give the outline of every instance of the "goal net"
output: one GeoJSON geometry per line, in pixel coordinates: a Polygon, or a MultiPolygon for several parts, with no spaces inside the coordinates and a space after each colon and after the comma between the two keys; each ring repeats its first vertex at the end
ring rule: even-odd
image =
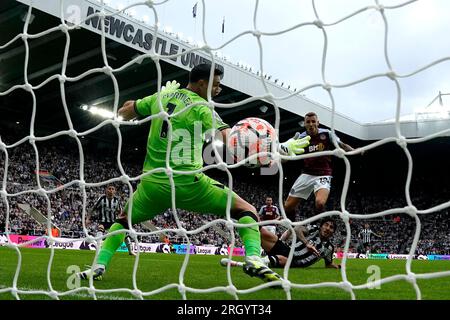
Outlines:
{"type": "MultiPolygon", "coordinates": [[[[408,72],[399,72],[390,61],[390,15],[420,1],[401,1],[385,4],[381,0],[369,1],[344,15],[328,21],[321,16],[322,1],[310,1],[315,18],[311,20],[299,19],[297,23],[269,32],[258,19],[263,1],[255,1],[252,8],[252,22],[236,34],[214,46],[208,42],[206,26],[208,1],[191,2],[201,43],[183,41],[184,49],[161,39],[161,35],[177,39],[181,36],[159,25],[160,16],[167,14],[163,8],[166,1],[117,1],[71,0],[64,1],[20,0],[29,9],[15,19],[23,19],[23,28],[15,37],[0,44],[0,51],[4,52],[22,40],[24,48],[24,82],[0,90],[0,98],[19,91],[28,93],[33,99],[30,124],[26,135],[18,141],[0,137],[0,150],[2,163],[1,208],[5,227],[1,230],[4,247],[13,249],[19,258],[11,284],[0,287],[0,294],[9,293],[17,299],[30,295],[44,295],[56,299],[84,294],[95,299],[99,294],[127,293],[138,299],[150,298],[169,290],[178,290],[180,299],[187,299],[189,293],[205,293],[225,292],[233,299],[281,284],[286,299],[292,299],[292,291],[298,289],[330,288],[345,291],[353,299],[357,298],[356,291],[377,287],[390,282],[403,281],[410,283],[417,299],[423,298],[418,280],[450,276],[450,271],[416,273],[412,271],[413,259],[417,257],[416,249],[421,237],[421,218],[449,208],[450,200],[424,210],[417,209],[409,194],[414,162],[408,146],[450,135],[450,130],[446,127],[418,138],[407,138],[403,130],[410,130],[401,124],[402,106],[402,81],[436,67],[450,58],[438,57],[408,72]],[[82,283],[68,290],[55,290],[53,280],[55,249],[82,240],[85,245],[97,248],[92,264],[96,262],[103,236],[94,236],[87,224],[89,191],[93,188],[101,189],[112,183],[122,184],[126,193],[130,198],[143,174],[130,175],[122,163],[124,144],[121,130],[145,126],[158,117],[166,121],[175,115],[162,112],[137,121],[122,121],[117,114],[124,95],[130,95],[121,91],[117,75],[148,59],[154,63],[158,76],[152,80],[159,92],[166,81],[174,80],[164,74],[163,62],[173,67],[175,61],[186,70],[199,63],[208,61],[225,68],[225,75],[234,68],[253,81],[258,81],[259,93],[233,103],[217,103],[209,96],[208,102],[211,108],[231,112],[257,100],[273,106],[275,118],[274,128],[281,133],[280,106],[291,99],[301,97],[310,90],[322,90],[329,99],[330,128],[334,134],[336,123],[342,121],[336,110],[335,91],[357,85],[373,79],[389,79],[395,86],[394,131],[390,136],[347,153],[336,144],[336,150],[290,157],[284,156],[275,151],[271,152],[278,176],[279,197],[275,202],[279,205],[282,219],[272,222],[282,228],[291,229],[295,226],[313,223],[327,216],[334,216],[344,228],[344,244],[341,259],[340,281],[332,282],[301,283],[289,280],[296,270],[286,267],[281,271],[282,283],[264,283],[242,290],[233,279],[231,266],[221,270],[226,273],[227,285],[208,288],[186,286],[185,278],[192,253],[188,248],[179,273],[178,281],[150,291],[143,290],[138,279],[138,269],[142,248],[138,243],[133,246],[137,252],[132,275],[133,288],[98,289],[96,282],[82,283]],[[414,219],[415,230],[403,270],[397,274],[362,284],[355,284],[348,278],[347,267],[351,244],[352,221],[374,219],[393,215],[414,219]],[[348,210],[346,200],[351,181],[352,168],[349,157],[370,151],[388,143],[396,143],[408,160],[407,175],[404,191],[407,205],[369,214],[362,214],[348,210]],[[283,207],[283,190],[287,173],[283,171],[282,161],[297,161],[318,156],[332,156],[343,160],[345,170],[342,191],[338,199],[340,210],[330,210],[296,222],[288,220],[283,207]],[[330,29],[356,19],[368,11],[374,19],[382,21],[380,32],[383,38],[384,71],[354,78],[344,83],[335,83],[327,77],[328,47],[331,40],[330,29]],[[314,40],[322,43],[320,80],[295,89],[267,75],[264,42],[266,38],[280,37],[307,28],[317,28],[319,36],[314,40]],[[57,186],[45,186],[36,174],[35,188],[19,191],[8,177],[8,172],[18,163],[10,163],[11,153],[14,148],[30,144],[36,173],[42,169],[40,161],[45,155],[40,154],[37,143],[48,142],[64,136],[75,140],[79,155],[78,168],[57,186]],[[66,92],[67,84],[86,81],[87,91],[92,77],[99,74],[108,76],[112,84],[110,95],[114,104],[110,107],[111,116],[87,131],[77,131],[72,122],[74,112],[70,109],[66,92]],[[104,181],[88,182],[85,173],[86,162],[82,141],[84,137],[110,124],[117,134],[116,175],[104,181]],[[53,81],[57,81],[62,100],[63,109],[69,128],[49,135],[38,136],[34,124],[35,114],[43,107],[36,98],[39,89],[53,81]],[[34,41],[53,36],[62,32],[66,43],[62,59],[51,75],[35,85],[28,80],[33,76],[28,69],[31,60],[42,58],[29,55],[34,41]],[[73,48],[71,39],[81,27],[100,35],[99,46],[104,65],[94,67],[75,76],[67,76],[67,66],[76,62],[69,59],[69,54],[73,48]],[[20,197],[28,197],[28,207],[33,206],[32,197],[40,197],[46,205],[32,212],[43,212],[47,216],[37,215],[46,226],[46,233],[20,243],[13,241],[12,208],[20,197]],[[22,249],[45,240],[51,251],[47,269],[47,289],[24,288],[17,284],[22,271],[22,249]],[[65,194],[65,201],[80,202],[80,219],[83,231],[72,239],[63,239],[52,234],[52,216],[65,213],[56,212],[52,207],[55,194],[77,188],[82,196],[79,200],[65,194]],[[220,52],[243,38],[256,43],[254,47],[259,57],[257,71],[245,63],[234,63],[220,52]],[[114,57],[107,53],[111,44],[106,40],[115,38],[121,32],[120,45],[133,45],[142,52],[123,65],[113,66],[114,57]],[[60,19],[59,25],[31,34],[29,27],[38,11],[45,11],[60,19]],[[122,17],[137,22],[133,15],[144,9],[150,14],[142,18],[149,33],[123,22],[122,17]]],[[[160,228],[148,223],[147,229],[136,229],[128,216],[130,228],[127,232],[135,242],[147,236],[159,240],[161,235],[171,234],[192,247],[190,237],[211,228],[222,237],[228,236],[230,241],[229,258],[237,245],[236,228],[240,225],[230,217],[231,193],[228,200],[228,211],[225,217],[207,221],[203,226],[190,230],[183,226],[181,217],[184,213],[175,207],[175,186],[172,180],[172,215],[177,228],[160,228]]],[[[219,146],[212,143],[216,155],[214,163],[205,165],[198,173],[217,168],[226,174],[228,187],[233,190],[235,178],[230,170],[244,163],[230,164],[220,154],[219,146]]],[[[173,173],[168,161],[165,171],[170,177],[173,173]]],[[[220,18],[222,35],[225,27],[225,18],[220,18]]],[[[296,52],[280,52],[281,59],[296,52]]],[[[288,257],[287,267],[293,259],[293,248],[288,257]]],[[[301,116],[310,110],[300,109],[301,116]]],[[[169,129],[169,141],[172,133],[169,129]]]]}

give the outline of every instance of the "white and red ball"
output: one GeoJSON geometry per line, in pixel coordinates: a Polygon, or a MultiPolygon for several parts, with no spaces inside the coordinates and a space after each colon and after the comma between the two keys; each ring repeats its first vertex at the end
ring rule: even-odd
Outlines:
{"type": "Polygon", "coordinates": [[[250,117],[240,121],[232,128],[228,138],[228,148],[231,153],[235,163],[239,162],[245,159],[244,165],[248,167],[258,167],[265,166],[270,164],[271,158],[269,154],[257,156],[255,159],[249,159],[251,156],[261,152],[271,152],[273,143],[276,138],[276,132],[270,123],[260,118],[250,117]]]}

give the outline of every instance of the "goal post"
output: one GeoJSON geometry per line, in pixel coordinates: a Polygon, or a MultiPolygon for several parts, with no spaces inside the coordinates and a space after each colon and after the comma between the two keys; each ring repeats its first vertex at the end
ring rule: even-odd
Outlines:
{"type": "MultiPolygon", "coordinates": [[[[48,218],[37,209],[29,204],[27,204],[19,203],[18,206],[22,211],[31,217],[40,225],[45,228],[47,228],[48,224],[48,218]]],[[[54,222],[50,221],[51,230],[54,237],[60,237],[62,233],[61,234],[61,230],[54,222]]]]}

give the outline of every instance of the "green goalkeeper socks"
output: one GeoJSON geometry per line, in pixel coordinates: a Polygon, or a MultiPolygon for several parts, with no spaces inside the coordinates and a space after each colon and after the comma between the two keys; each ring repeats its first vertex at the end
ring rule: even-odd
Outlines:
{"type": "MultiPolygon", "coordinates": [[[[109,264],[114,254],[119,247],[123,242],[126,235],[125,233],[120,233],[110,236],[106,237],[106,238],[102,244],[100,252],[97,260],[97,264],[103,264],[106,268],[109,264]]],[[[114,223],[109,230],[109,234],[114,231],[125,229],[120,223],[114,223]]]]}
{"type": "MultiPolygon", "coordinates": [[[[246,256],[260,256],[261,244],[259,228],[256,224],[255,226],[250,227],[240,228],[238,230],[240,237],[241,237],[245,247],[246,256]]],[[[106,237],[102,245],[100,252],[98,256],[97,263],[108,267],[109,264],[114,254],[119,247],[122,243],[126,235],[123,233],[118,234],[106,237]]],[[[246,224],[255,223],[256,221],[252,218],[248,216],[244,216],[237,221],[242,224],[246,224]]],[[[114,223],[109,230],[110,234],[115,231],[125,229],[122,225],[118,223],[114,223]]]]}
{"type": "MultiPolygon", "coordinates": [[[[239,235],[242,239],[243,243],[244,243],[246,256],[256,256],[260,257],[261,245],[260,233],[258,225],[254,225],[254,226],[242,228],[238,228],[239,235]]],[[[238,220],[239,223],[244,224],[257,223],[254,219],[248,216],[244,216],[238,220]]]]}

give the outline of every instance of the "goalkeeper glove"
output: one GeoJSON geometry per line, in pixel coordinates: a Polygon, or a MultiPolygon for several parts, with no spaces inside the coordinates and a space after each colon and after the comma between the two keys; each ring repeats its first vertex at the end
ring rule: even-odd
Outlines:
{"type": "Polygon", "coordinates": [[[167,81],[165,86],[162,86],[161,89],[161,94],[165,94],[173,92],[179,88],[180,84],[175,80],[171,81],[167,81]]]}
{"type": "Polygon", "coordinates": [[[294,137],[279,145],[279,152],[283,155],[293,156],[302,154],[305,152],[305,148],[309,145],[310,137],[311,136],[306,136],[303,138],[299,139],[300,133],[297,132],[294,137]]]}

